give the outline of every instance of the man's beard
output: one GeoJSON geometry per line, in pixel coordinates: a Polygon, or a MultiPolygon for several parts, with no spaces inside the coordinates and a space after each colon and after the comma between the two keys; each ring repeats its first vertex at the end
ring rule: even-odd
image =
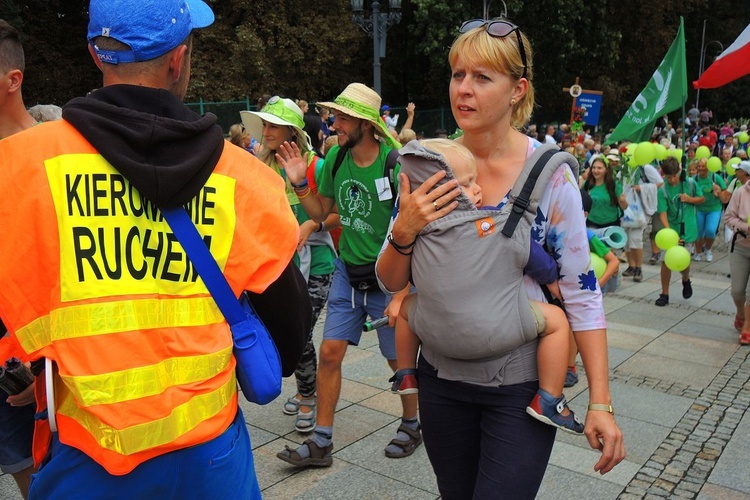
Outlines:
{"type": "Polygon", "coordinates": [[[358,126],[353,132],[348,134],[345,143],[340,145],[341,148],[346,148],[350,149],[361,143],[364,136],[362,129],[362,122],[358,126]]]}

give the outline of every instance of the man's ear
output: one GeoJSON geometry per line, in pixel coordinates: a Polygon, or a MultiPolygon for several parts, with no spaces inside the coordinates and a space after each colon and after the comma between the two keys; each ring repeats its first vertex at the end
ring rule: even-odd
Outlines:
{"type": "Polygon", "coordinates": [[[101,61],[94,50],[93,46],[91,44],[87,44],[88,50],[94,61],[96,65],[99,69],[101,71],[104,63],[101,61]]]}
{"type": "Polygon", "coordinates": [[[20,91],[22,85],[23,79],[23,74],[19,69],[15,69],[8,72],[5,76],[9,81],[8,89],[8,93],[12,93],[20,91]]]}
{"type": "Polygon", "coordinates": [[[172,50],[169,56],[169,70],[173,77],[174,81],[179,79],[184,68],[185,57],[189,57],[187,52],[188,48],[187,45],[182,44],[172,50]]]}

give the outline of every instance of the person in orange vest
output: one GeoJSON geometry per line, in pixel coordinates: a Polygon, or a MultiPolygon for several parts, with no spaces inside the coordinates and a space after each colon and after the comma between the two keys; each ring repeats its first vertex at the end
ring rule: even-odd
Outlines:
{"type": "Polygon", "coordinates": [[[92,0],[89,5],[88,48],[103,76],[103,87],[66,104],[61,121],[44,123],[0,142],[0,204],[4,233],[0,243],[0,317],[31,360],[46,358],[46,391],[37,391],[37,401],[46,400],[52,438],[38,444],[45,459],[30,483],[30,499],[118,496],[125,498],[260,498],[245,419],[239,408],[231,332],[218,307],[161,214],[161,208],[185,207],[237,297],[245,291],[279,347],[283,374],[289,377],[298,363],[310,326],[311,310],[304,279],[291,262],[298,240],[298,225],[287,201],[283,180],[255,158],[225,140],[214,115],[197,116],[183,104],[190,76],[193,30],[211,25],[215,14],[203,0],[92,0]]]}
{"type": "MultiPolygon", "coordinates": [[[[20,393],[11,395],[0,389],[0,471],[12,475],[23,497],[27,498],[31,475],[35,471],[32,455],[32,442],[34,427],[34,389],[33,384],[20,393]]],[[[26,109],[22,95],[23,74],[25,69],[25,56],[18,31],[4,20],[0,19],[0,138],[0,140],[34,126],[35,122],[26,109]]],[[[0,366],[9,358],[21,355],[8,337],[3,337],[0,341],[0,366]]],[[[0,322],[0,336],[5,334],[6,327],[0,322]]]]}

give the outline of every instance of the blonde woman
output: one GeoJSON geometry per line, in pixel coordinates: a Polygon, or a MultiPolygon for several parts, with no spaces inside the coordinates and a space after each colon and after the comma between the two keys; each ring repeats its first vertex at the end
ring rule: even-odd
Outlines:
{"type": "MultiPolygon", "coordinates": [[[[510,352],[494,378],[485,384],[463,382],[460,374],[434,368],[442,362],[424,341],[418,363],[420,412],[425,445],[443,498],[495,498],[500,493],[505,498],[534,498],[542,480],[554,444],[555,429],[527,417],[526,408],[538,389],[537,342],[533,341],[510,352]]],[[[519,28],[506,19],[466,21],[448,56],[451,66],[450,99],[453,114],[464,135],[456,140],[468,148],[475,157],[484,205],[501,206],[509,201],[509,192],[534,149],[541,144],[518,131],[528,120],[534,106],[532,48],[519,28]]],[[[606,326],[600,289],[582,289],[576,277],[589,271],[590,261],[586,228],[577,184],[568,165],[562,165],[553,175],[541,199],[534,229],[541,243],[546,243],[560,266],[559,286],[566,303],[566,310],[589,379],[590,403],[584,431],[591,446],[603,452],[593,470],[606,474],[625,457],[622,435],[614,420],[608,381],[606,326]]],[[[407,247],[427,224],[455,210],[460,189],[455,179],[434,188],[445,173],[437,173],[412,193],[407,176],[400,174],[400,211],[393,224],[389,240],[377,264],[378,277],[388,291],[402,290],[409,281],[411,256],[397,249],[407,247]]],[[[528,277],[524,281],[530,299],[544,301],[540,287],[528,277]]],[[[497,318],[498,334],[503,335],[503,318],[497,318]]]]}

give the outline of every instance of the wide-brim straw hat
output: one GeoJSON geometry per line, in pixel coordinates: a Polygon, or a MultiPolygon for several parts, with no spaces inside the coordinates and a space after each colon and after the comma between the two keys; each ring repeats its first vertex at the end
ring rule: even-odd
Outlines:
{"type": "Polygon", "coordinates": [[[368,121],[374,125],[378,134],[385,140],[387,144],[393,148],[397,149],[402,146],[389,132],[379,112],[381,108],[381,98],[374,90],[363,84],[359,83],[353,83],[348,85],[342,93],[332,102],[319,102],[317,105],[329,108],[359,119],[368,121]]]}
{"type": "Polygon", "coordinates": [[[242,122],[246,129],[252,137],[262,142],[263,121],[277,125],[290,127],[296,130],[298,135],[305,141],[312,150],[310,140],[304,130],[304,116],[300,108],[291,99],[274,96],[268,102],[260,111],[240,111],[242,122]]]}

